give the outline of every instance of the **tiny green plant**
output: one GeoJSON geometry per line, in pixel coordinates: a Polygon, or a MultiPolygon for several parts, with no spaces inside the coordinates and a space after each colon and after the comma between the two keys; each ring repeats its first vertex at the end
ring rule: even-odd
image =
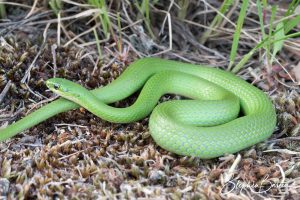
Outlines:
{"type": "Polygon", "coordinates": [[[6,11],[5,6],[3,0],[0,0],[0,19],[7,17],[6,16],[6,11]]]}
{"type": "Polygon", "coordinates": [[[49,3],[49,4],[51,8],[54,12],[57,16],[60,11],[61,9],[62,11],[63,4],[61,0],[50,0],[49,3]]]}

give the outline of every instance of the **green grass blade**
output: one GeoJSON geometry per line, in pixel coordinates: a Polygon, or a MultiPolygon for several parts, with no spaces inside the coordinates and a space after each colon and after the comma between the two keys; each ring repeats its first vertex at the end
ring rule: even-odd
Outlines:
{"type": "Polygon", "coordinates": [[[277,11],[277,7],[275,4],[273,7],[272,5],[271,16],[270,21],[269,32],[268,37],[268,41],[266,47],[267,45],[266,51],[267,49],[267,55],[266,53],[268,64],[270,65],[271,62],[270,57],[271,42],[273,31],[273,22],[275,18],[275,15],[277,11]]]}
{"type": "Polygon", "coordinates": [[[295,32],[297,33],[288,34],[290,35],[286,35],[283,37],[275,40],[272,42],[277,42],[283,40],[284,40],[295,37],[300,37],[300,32],[295,32]]]}
{"type": "Polygon", "coordinates": [[[240,34],[243,24],[246,14],[247,9],[249,2],[248,0],[244,0],[242,4],[240,12],[237,23],[236,29],[233,37],[233,41],[230,56],[230,62],[228,68],[229,71],[234,63],[237,52],[238,45],[240,36],[240,34]]]}
{"type": "Polygon", "coordinates": [[[300,14],[298,15],[294,18],[290,20],[286,23],[284,25],[284,31],[286,35],[288,32],[289,32],[300,23],[300,14]]]}
{"type": "Polygon", "coordinates": [[[186,18],[187,10],[190,3],[189,0],[180,0],[178,3],[180,8],[177,15],[178,19],[183,20],[186,18]]]}
{"type": "Polygon", "coordinates": [[[95,27],[93,30],[96,41],[97,48],[98,52],[100,58],[102,58],[102,53],[100,45],[100,43],[96,29],[95,27]]]}
{"type": "Polygon", "coordinates": [[[117,16],[118,30],[119,36],[117,44],[118,44],[118,49],[120,53],[122,50],[122,35],[121,26],[121,22],[120,11],[119,13],[118,11],[117,16]]]}
{"type": "MultiPolygon", "coordinates": [[[[285,34],[286,34],[290,31],[296,26],[300,23],[300,15],[297,15],[296,17],[291,20],[290,19],[284,20],[284,26],[285,34]]],[[[293,0],[289,5],[288,9],[285,14],[286,17],[292,15],[295,11],[298,6],[299,6],[300,2],[300,0],[293,0]]]]}
{"type": "Polygon", "coordinates": [[[104,36],[108,37],[110,29],[111,29],[111,24],[107,9],[107,6],[105,0],[100,0],[99,3],[100,1],[102,11],[103,11],[102,17],[103,19],[102,18],[105,27],[105,31],[106,35],[104,36]]]}
{"type": "Polygon", "coordinates": [[[3,2],[3,0],[0,0],[0,19],[2,19],[6,17],[6,11],[5,6],[3,2]]]}
{"type": "Polygon", "coordinates": [[[253,48],[252,50],[245,55],[243,57],[237,65],[235,65],[235,66],[232,70],[233,73],[237,73],[242,67],[243,69],[243,67],[248,61],[256,51],[257,49],[258,48],[253,48]]]}
{"type": "Polygon", "coordinates": [[[287,12],[286,11],[285,16],[288,16],[292,14],[293,12],[294,14],[294,12],[300,3],[300,0],[294,0],[289,4],[287,12]]]}
{"type": "MultiPolygon", "coordinates": [[[[284,41],[282,40],[280,40],[276,42],[273,42],[273,51],[271,59],[271,63],[273,63],[273,61],[277,53],[282,49],[284,41]]],[[[274,33],[274,39],[277,40],[284,37],[285,35],[284,30],[284,26],[283,22],[280,22],[278,25],[277,23],[276,30],[281,30],[277,32],[276,33],[275,35],[274,33]]]]}
{"type": "Polygon", "coordinates": [[[277,6],[275,5],[273,6],[272,7],[271,16],[270,21],[269,34],[269,38],[271,38],[273,33],[273,21],[274,21],[277,10],[277,6]]]}
{"type": "Polygon", "coordinates": [[[263,13],[260,0],[257,0],[256,4],[257,6],[259,19],[260,25],[262,36],[263,39],[267,38],[266,37],[266,35],[264,27],[263,17],[263,13]]]}

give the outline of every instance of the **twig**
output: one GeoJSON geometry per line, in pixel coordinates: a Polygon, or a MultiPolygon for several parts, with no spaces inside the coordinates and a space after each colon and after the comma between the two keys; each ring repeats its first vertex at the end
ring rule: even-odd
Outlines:
{"type": "Polygon", "coordinates": [[[31,89],[27,83],[24,83],[24,84],[29,91],[29,92],[35,96],[40,99],[47,98],[45,96],[37,92],[35,92],[31,89]]]}
{"type": "Polygon", "coordinates": [[[56,126],[62,126],[75,127],[83,128],[88,129],[88,127],[83,125],[71,124],[63,123],[59,123],[61,124],[53,124],[56,126]]]}
{"type": "Polygon", "coordinates": [[[43,43],[46,43],[48,30],[51,24],[52,23],[48,23],[45,28],[43,34],[43,43]]]}
{"type": "Polygon", "coordinates": [[[97,24],[96,24],[91,28],[77,35],[71,39],[62,46],[66,47],[67,46],[75,40],[76,40],[82,36],[87,34],[93,31],[93,29],[99,26],[98,22],[97,24]]]}
{"type": "MultiPolygon", "coordinates": [[[[205,1],[203,1],[205,4],[213,10],[214,10],[220,15],[227,21],[236,28],[236,24],[229,19],[223,14],[218,10],[205,1]]],[[[243,29],[241,29],[241,33],[242,32],[250,39],[257,43],[258,43],[260,42],[251,35],[247,33],[248,32],[243,29]]]]}
{"type": "Polygon", "coordinates": [[[289,149],[269,149],[271,150],[266,150],[262,152],[276,152],[288,154],[293,155],[300,155],[300,152],[288,150],[289,149]]]}
{"type": "Polygon", "coordinates": [[[13,111],[10,112],[10,114],[0,115],[0,121],[5,121],[13,119],[22,112],[23,112],[24,108],[20,108],[20,109],[13,113],[12,114],[13,111]]]}
{"type": "MultiPolygon", "coordinates": [[[[164,19],[159,33],[160,35],[164,33],[164,30],[165,24],[167,20],[167,16],[168,18],[167,14],[164,19]]],[[[171,0],[171,2],[168,8],[168,12],[167,10],[168,14],[173,6],[174,2],[174,0],[171,0]]]]}
{"type": "Polygon", "coordinates": [[[171,16],[169,12],[163,10],[159,10],[154,7],[152,7],[156,10],[160,12],[165,13],[167,18],[168,18],[168,27],[169,31],[168,29],[169,35],[169,47],[166,49],[160,52],[150,55],[151,56],[156,56],[162,54],[163,54],[172,50],[173,44],[172,28],[171,16]]]}
{"type": "Polygon", "coordinates": [[[35,57],[30,65],[26,71],[24,76],[21,80],[21,83],[26,83],[24,82],[29,81],[30,77],[30,73],[32,69],[35,65],[36,62],[38,58],[41,54],[43,49],[44,49],[45,44],[43,42],[42,46],[35,57]]]}
{"type": "Polygon", "coordinates": [[[267,141],[270,142],[274,142],[288,140],[293,140],[300,141],[300,136],[298,137],[291,137],[281,138],[267,141]]]}
{"type": "Polygon", "coordinates": [[[61,11],[59,11],[57,15],[57,45],[60,46],[61,41],[60,37],[61,39],[61,22],[62,24],[61,19],[61,11]]]}
{"type": "Polygon", "coordinates": [[[59,97],[57,96],[55,96],[50,98],[37,102],[39,103],[36,103],[33,105],[31,107],[26,113],[27,116],[31,111],[32,110],[42,104],[50,102],[56,99],[57,98],[59,97]]]}
{"type": "Polygon", "coordinates": [[[26,19],[32,15],[35,9],[38,2],[38,0],[34,0],[34,2],[32,6],[30,11],[29,12],[25,17],[25,19],[26,19]]]}
{"type": "Polygon", "coordinates": [[[9,90],[11,85],[11,80],[9,80],[4,88],[0,94],[0,103],[1,103],[9,90]]]}
{"type": "Polygon", "coordinates": [[[33,7],[31,6],[19,3],[9,2],[4,1],[0,1],[0,4],[10,5],[17,6],[30,9],[33,7]]]}
{"type": "Polygon", "coordinates": [[[54,67],[53,72],[53,77],[56,77],[57,67],[56,57],[56,53],[57,45],[55,44],[54,43],[51,47],[51,51],[53,59],[53,69],[54,67]]]}
{"type": "MultiPolygon", "coordinates": [[[[87,17],[95,14],[99,14],[103,12],[99,9],[89,9],[91,10],[87,10],[77,14],[70,16],[61,18],[60,21],[74,20],[72,19],[74,19],[87,17]]],[[[48,20],[41,20],[34,22],[29,23],[26,25],[33,25],[49,23],[57,23],[58,21],[58,19],[52,19],[48,20]]]]}
{"type": "Polygon", "coordinates": [[[237,168],[238,164],[241,160],[241,156],[242,155],[238,154],[235,160],[229,169],[228,172],[227,171],[224,175],[224,181],[225,183],[229,181],[232,177],[236,168],[237,168]]]}

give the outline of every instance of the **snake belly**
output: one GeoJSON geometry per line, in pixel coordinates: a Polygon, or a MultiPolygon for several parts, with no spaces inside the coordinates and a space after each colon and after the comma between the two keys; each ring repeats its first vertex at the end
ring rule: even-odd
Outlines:
{"type": "Polygon", "coordinates": [[[151,113],[149,121],[149,128],[151,135],[156,143],[163,148],[176,154],[206,158],[213,158],[229,153],[234,153],[251,146],[268,138],[272,133],[276,124],[276,115],[274,107],[266,95],[260,90],[229,72],[206,66],[190,64],[156,58],[144,58],[134,62],[115,80],[106,86],[89,91],[77,84],[65,79],[56,78],[47,80],[47,87],[63,97],[44,106],[18,121],[10,125],[6,129],[0,130],[0,142],[55,115],[81,106],[105,120],[116,123],[128,123],[142,119],[151,113]],[[117,108],[107,105],[126,98],[141,88],[141,93],[134,104],[126,108],[117,108]],[[157,105],[158,98],[167,93],[179,94],[191,99],[167,101],[157,105]]]}

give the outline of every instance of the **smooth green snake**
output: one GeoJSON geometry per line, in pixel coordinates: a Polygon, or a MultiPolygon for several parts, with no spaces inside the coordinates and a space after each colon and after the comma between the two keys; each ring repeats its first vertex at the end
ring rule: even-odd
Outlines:
{"type": "Polygon", "coordinates": [[[149,121],[149,130],[155,142],[163,148],[180,155],[196,156],[202,158],[213,158],[229,153],[234,153],[264,140],[272,134],[276,124],[276,115],[274,107],[268,97],[260,90],[229,72],[207,66],[189,64],[156,58],[144,58],[134,62],[115,80],[106,86],[89,91],[76,83],[60,78],[53,78],[46,81],[48,88],[63,97],[44,106],[0,131],[0,141],[3,141],[55,115],[81,106],[103,119],[115,123],[130,123],[145,118],[151,113],[149,121]],[[127,98],[142,87],[141,91],[134,104],[126,108],[115,108],[108,104],[127,98]],[[181,95],[188,98],[181,100],[173,100],[157,104],[161,96],[168,93],[181,95]]]}

